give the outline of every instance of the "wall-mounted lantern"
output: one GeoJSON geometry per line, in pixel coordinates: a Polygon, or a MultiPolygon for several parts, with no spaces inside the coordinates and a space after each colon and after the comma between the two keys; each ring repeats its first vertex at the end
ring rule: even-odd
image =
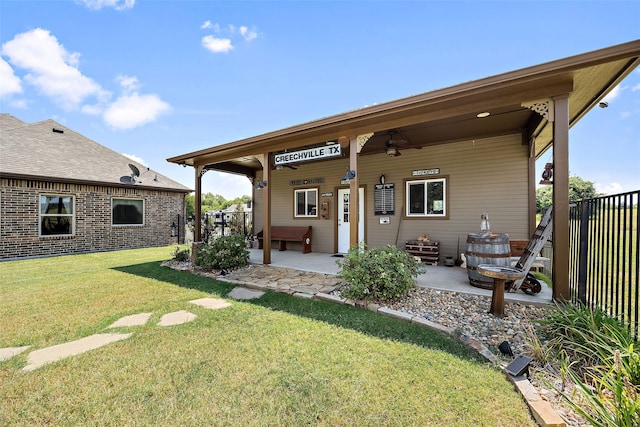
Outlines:
{"type": "Polygon", "coordinates": [[[353,170],[350,170],[349,167],[347,167],[345,176],[342,177],[342,180],[351,180],[355,178],[356,174],[357,173],[353,170]]]}
{"type": "Polygon", "coordinates": [[[171,227],[170,225],[171,233],[171,237],[176,237],[177,233],[177,226],[175,222],[172,222],[171,227]]]}

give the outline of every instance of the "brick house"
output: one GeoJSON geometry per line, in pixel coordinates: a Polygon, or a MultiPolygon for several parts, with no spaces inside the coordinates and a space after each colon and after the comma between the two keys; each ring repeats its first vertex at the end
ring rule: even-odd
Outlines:
{"type": "Polygon", "coordinates": [[[185,196],[190,189],[52,120],[28,124],[8,114],[0,114],[0,259],[9,259],[116,250],[167,245],[184,240],[185,196]]]}

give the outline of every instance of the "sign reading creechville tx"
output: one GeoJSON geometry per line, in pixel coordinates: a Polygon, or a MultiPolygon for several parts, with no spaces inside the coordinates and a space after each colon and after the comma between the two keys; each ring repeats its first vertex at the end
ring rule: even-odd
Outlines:
{"type": "Polygon", "coordinates": [[[334,145],[323,146],[302,150],[277,154],[274,156],[274,165],[281,165],[298,162],[308,161],[341,156],[341,147],[338,143],[334,145]]]}

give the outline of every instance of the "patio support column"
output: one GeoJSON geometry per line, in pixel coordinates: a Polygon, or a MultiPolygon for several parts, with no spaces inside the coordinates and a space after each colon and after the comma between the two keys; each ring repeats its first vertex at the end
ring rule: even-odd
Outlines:
{"type": "Polygon", "coordinates": [[[569,271],[569,157],[569,105],[568,96],[554,98],[555,119],[553,125],[553,300],[570,300],[569,271]]]}
{"type": "Polygon", "coordinates": [[[263,169],[262,180],[268,184],[262,188],[263,202],[263,264],[271,264],[271,196],[270,196],[272,184],[271,176],[271,159],[272,153],[267,152],[262,157],[262,163],[263,169]]]}
{"type": "Polygon", "coordinates": [[[202,217],[201,213],[202,205],[202,190],[201,186],[202,176],[204,170],[204,166],[194,166],[195,174],[195,198],[194,202],[195,208],[194,237],[194,242],[202,242],[201,229],[201,223],[202,217]]]}
{"type": "Polygon", "coordinates": [[[533,235],[537,227],[536,220],[536,176],[535,153],[535,142],[533,140],[525,142],[529,145],[528,170],[528,175],[529,213],[528,217],[529,229],[529,236],[533,235]]]}
{"type": "Polygon", "coordinates": [[[350,207],[350,238],[349,247],[352,248],[358,245],[358,232],[359,210],[359,182],[358,159],[358,138],[350,138],[350,164],[349,169],[355,172],[355,177],[350,180],[350,197],[349,201],[350,207]]]}

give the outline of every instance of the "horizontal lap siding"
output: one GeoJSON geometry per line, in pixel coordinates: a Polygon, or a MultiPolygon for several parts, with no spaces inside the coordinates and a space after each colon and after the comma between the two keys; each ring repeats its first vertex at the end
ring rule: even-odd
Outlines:
{"type": "MultiPolygon", "coordinates": [[[[441,242],[441,256],[456,256],[459,238],[461,252],[465,250],[467,234],[480,232],[480,214],[488,212],[493,232],[508,233],[513,239],[528,239],[528,148],[521,144],[520,134],[437,145],[418,149],[402,149],[402,156],[390,158],[384,154],[363,156],[359,160],[358,176],[361,187],[365,187],[365,234],[369,248],[393,244],[403,247],[404,242],[425,234],[441,242]],[[439,168],[441,176],[447,176],[449,219],[403,219],[405,179],[412,179],[412,170],[439,168]],[[395,215],[383,215],[390,218],[390,224],[380,224],[380,216],[374,215],[374,186],[383,172],[387,183],[395,183],[395,215]]],[[[348,158],[338,160],[297,164],[297,171],[286,168],[281,171],[274,170],[271,177],[272,225],[312,225],[314,238],[313,251],[331,253],[335,250],[337,189],[348,165],[348,158]],[[293,219],[294,188],[318,187],[320,193],[333,192],[333,197],[318,200],[331,200],[329,220],[318,218],[293,219]],[[325,179],[323,184],[290,186],[291,180],[320,178],[325,179]]],[[[262,230],[262,190],[256,190],[255,232],[262,230]]],[[[301,251],[301,245],[288,243],[288,247],[301,251]]]]}

